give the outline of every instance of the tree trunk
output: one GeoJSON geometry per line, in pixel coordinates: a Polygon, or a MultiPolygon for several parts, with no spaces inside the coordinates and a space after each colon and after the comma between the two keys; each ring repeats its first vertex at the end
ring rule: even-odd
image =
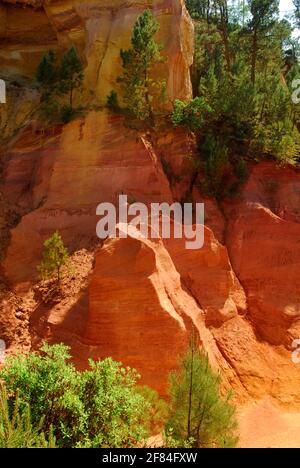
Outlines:
{"type": "Polygon", "coordinates": [[[226,61],[226,66],[228,73],[231,71],[231,61],[230,56],[229,43],[228,39],[227,32],[226,30],[222,30],[222,34],[224,46],[225,59],[226,61]]]}
{"type": "Polygon", "coordinates": [[[72,110],[73,108],[73,85],[71,85],[70,96],[70,106],[72,110]]]}
{"type": "Polygon", "coordinates": [[[148,108],[149,118],[152,125],[154,122],[154,117],[152,109],[152,107],[149,96],[148,81],[148,74],[147,67],[146,65],[145,74],[145,83],[146,93],[145,95],[147,110],[148,108]]]}
{"type": "Polygon", "coordinates": [[[257,51],[257,29],[254,29],[253,35],[252,50],[251,69],[251,80],[253,85],[255,84],[256,76],[256,69],[257,51]]]}
{"type": "MultiPolygon", "coordinates": [[[[260,114],[260,122],[264,121],[263,120],[265,109],[265,108],[267,101],[267,92],[265,92],[264,95],[263,101],[260,114]]],[[[265,67],[264,76],[264,80],[266,84],[267,80],[267,67],[265,67]]]]}
{"type": "Polygon", "coordinates": [[[190,379],[189,399],[188,414],[187,434],[187,436],[188,440],[191,436],[191,417],[192,401],[193,381],[194,361],[194,328],[192,332],[191,351],[192,352],[191,359],[190,379]]]}
{"type": "Polygon", "coordinates": [[[226,67],[228,74],[231,70],[231,61],[229,43],[227,27],[228,20],[227,3],[222,1],[218,2],[220,14],[220,24],[221,34],[223,42],[224,48],[224,52],[226,64],[226,67]]]}

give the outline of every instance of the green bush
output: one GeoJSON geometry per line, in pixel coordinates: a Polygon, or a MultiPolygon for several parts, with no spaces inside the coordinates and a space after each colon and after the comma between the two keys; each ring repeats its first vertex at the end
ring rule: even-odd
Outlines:
{"type": "Polygon", "coordinates": [[[205,179],[202,186],[202,190],[207,194],[216,197],[217,199],[222,197],[227,194],[227,190],[228,176],[231,172],[231,168],[229,160],[229,155],[227,146],[223,143],[211,133],[209,133],[206,137],[202,147],[204,158],[204,165],[205,179]]]}
{"type": "Polygon", "coordinates": [[[226,143],[222,138],[218,137],[212,132],[208,132],[201,146],[201,153],[203,156],[203,161],[202,165],[204,172],[204,177],[200,185],[200,190],[205,194],[220,199],[227,197],[236,196],[239,192],[241,185],[245,183],[248,175],[248,170],[246,161],[241,156],[237,159],[230,156],[229,148],[226,143]]]}
{"type": "Polygon", "coordinates": [[[131,447],[148,434],[142,422],[149,409],[148,403],[136,390],[136,383],[139,377],[135,370],[127,368],[109,358],[99,362],[90,361],[90,368],[84,372],[79,372],[69,361],[68,347],[61,345],[50,346],[46,343],[41,349],[42,355],[30,353],[9,359],[5,367],[0,373],[0,379],[4,381],[9,397],[8,401],[9,405],[14,405],[17,400],[21,408],[27,405],[31,408],[32,425],[48,435],[52,430],[57,442],[58,447],[131,447]]]}
{"type": "Polygon", "coordinates": [[[147,429],[149,434],[157,434],[161,433],[164,429],[165,423],[168,417],[169,411],[169,407],[166,401],[160,398],[158,392],[151,388],[147,386],[137,386],[137,392],[149,403],[149,411],[144,413],[142,417],[142,423],[147,429]]]}

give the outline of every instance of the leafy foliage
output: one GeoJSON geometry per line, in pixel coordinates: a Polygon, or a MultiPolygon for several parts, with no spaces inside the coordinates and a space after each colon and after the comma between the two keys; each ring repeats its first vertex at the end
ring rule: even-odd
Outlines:
{"type": "Polygon", "coordinates": [[[46,434],[52,431],[59,447],[131,447],[148,434],[142,422],[149,409],[149,405],[143,396],[135,388],[139,376],[135,370],[127,368],[109,358],[99,362],[90,361],[90,368],[84,372],[79,372],[68,361],[70,357],[67,346],[61,345],[50,346],[46,344],[41,349],[42,355],[32,353],[11,358],[5,367],[0,373],[0,377],[5,383],[9,395],[8,404],[24,408],[30,407],[33,427],[38,427],[46,434]]]}
{"type": "Polygon", "coordinates": [[[169,407],[166,401],[161,399],[156,391],[151,388],[147,386],[138,386],[137,391],[144,399],[148,403],[149,407],[148,411],[145,412],[142,417],[141,423],[146,427],[149,434],[156,434],[161,433],[164,429],[165,423],[167,419],[169,412],[169,407]]]}
{"type": "Polygon", "coordinates": [[[200,148],[207,147],[208,134],[213,135],[215,141],[224,148],[218,152],[214,151],[214,161],[208,161],[210,167],[209,171],[212,175],[212,165],[216,170],[215,179],[219,179],[224,169],[230,179],[240,172],[241,165],[240,160],[246,158],[273,157],[281,163],[296,164],[299,160],[299,132],[300,126],[299,111],[291,99],[292,82],[299,72],[299,42],[293,36],[293,27],[291,23],[278,17],[278,0],[249,0],[241,6],[240,2],[232,4],[224,0],[214,0],[208,3],[204,0],[186,0],[186,4],[195,22],[195,59],[192,73],[193,87],[195,96],[203,98],[212,111],[202,126],[198,136],[200,148]],[[228,163],[218,164],[216,158],[220,161],[221,151],[231,167],[228,172],[228,163]]]}
{"type": "Polygon", "coordinates": [[[55,448],[55,439],[53,436],[52,429],[50,426],[49,435],[49,440],[47,441],[41,429],[43,419],[36,428],[34,428],[31,421],[31,417],[30,406],[27,404],[20,405],[20,399],[17,392],[15,400],[9,404],[9,400],[6,389],[3,385],[0,385],[0,448],[55,448]]]}
{"type": "Polygon", "coordinates": [[[241,185],[245,182],[248,174],[246,162],[241,157],[236,160],[229,157],[229,152],[228,145],[212,132],[208,132],[203,141],[201,148],[201,153],[203,156],[203,164],[202,164],[204,175],[200,188],[202,192],[209,196],[213,196],[217,199],[233,196],[237,194],[241,185]]]}
{"type": "Polygon", "coordinates": [[[205,178],[201,188],[206,194],[215,196],[218,199],[225,195],[229,193],[224,193],[227,188],[228,177],[230,176],[231,166],[229,161],[228,150],[227,146],[216,139],[214,135],[210,133],[207,136],[202,147],[202,149],[204,156],[204,168],[205,178]]]}

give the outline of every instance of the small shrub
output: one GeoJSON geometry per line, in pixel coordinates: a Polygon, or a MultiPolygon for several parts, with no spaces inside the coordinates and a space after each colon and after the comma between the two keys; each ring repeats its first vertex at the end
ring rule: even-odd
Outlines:
{"type": "Polygon", "coordinates": [[[202,149],[205,158],[204,163],[205,180],[203,181],[202,190],[208,195],[214,196],[218,199],[226,194],[228,179],[228,175],[231,170],[229,159],[228,149],[226,145],[222,143],[211,133],[206,136],[202,149]]]}
{"type": "Polygon", "coordinates": [[[221,199],[225,197],[231,197],[236,196],[239,192],[241,185],[245,183],[248,175],[248,170],[246,161],[241,156],[237,161],[230,155],[228,146],[220,137],[215,136],[214,132],[209,132],[205,137],[204,141],[201,147],[201,151],[203,155],[204,159],[203,167],[204,171],[204,179],[201,184],[200,188],[206,195],[213,196],[217,199],[221,199]]]}
{"type": "Polygon", "coordinates": [[[41,263],[38,267],[38,270],[42,278],[48,278],[54,275],[56,275],[57,282],[60,283],[61,275],[61,269],[67,262],[69,258],[68,252],[64,245],[61,237],[57,231],[51,237],[44,242],[44,246],[43,259],[41,263]]]}
{"type": "Polygon", "coordinates": [[[169,413],[169,407],[165,400],[161,399],[156,391],[151,388],[147,386],[137,386],[137,392],[149,403],[149,411],[145,413],[142,417],[141,423],[145,425],[147,429],[150,434],[156,434],[161,433],[164,429],[165,423],[168,417],[169,413]]]}
{"type": "Polygon", "coordinates": [[[114,112],[118,110],[119,109],[118,96],[116,91],[112,90],[110,94],[107,97],[107,102],[106,104],[107,108],[114,112]]]}
{"type": "Polygon", "coordinates": [[[234,172],[237,178],[239,183],[243,183],[245,182],[248,175],[248,171],[247,164],[245,160],[241,158],[239,158],[237,163],[235,164],[234,168],[234,172]]]}
{"type": "Polygon", "coordinates": [[[60,109],[60,118],[63,123],[69,123],[77,113],[70,105],[63,105],[60,109]]]}

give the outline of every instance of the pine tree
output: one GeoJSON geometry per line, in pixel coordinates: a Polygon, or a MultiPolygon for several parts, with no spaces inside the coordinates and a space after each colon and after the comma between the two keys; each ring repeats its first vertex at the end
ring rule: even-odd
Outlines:
{"type": "Polygon", "coordinates": [[[212,2],[208,2],[207,0],[186,0],[186,6],[192,18],[197,19],[204,19],[209,20],[211,12],[211,6],[212,2]]]}
{"type": "Polygon", "coordinates": [[[187,5],[195,18],[202,18],[195,22],[195,57],[192,73],[194,95],[203,97],[212,111],[202,127],[199,137],[200,149],[207,143],[209,134],[218,144],[220,151],[211,151],[206,161],[206,181],[211,187],[224,186],[218,196],[235,195],[241,182],[236,179],[236,173],[240,173],[240,158],[263,156],[273,157],[281,162],[295,164],[299,159],[300,120],[298,110],[291,98],[293,80],[298,77],[299,63],[299,46],[293,35],[293,27],[290,21],[278,17],[278,0],[247,0],[226,6],[226,0],[214,0],[205,6],[205,0],[186,0],[187,5]],[[230,65],[226,54],[224,37],[228,42],[230,65]],[[205,7],[210,9],[209,17],[205,18],[205,7]],[[224,153],[224,162],[218,157],[224,153]],[[223,180],[220,185],[214,182],[223,180]]]}
{"type": "Polygon", "coordinates": [[[73,94],[75,89],[79,88],[82,84],[84,77],[83,70],[83,66],[75,48],[73,47],[67,51],[62,58],[59,72],[60,82],[59,89],[62,94],[69,93],[69,101],[70,109],[73,110],[73,94]]]}
{"type": "Polygon", "coordinates": [[[143,120],[149,118],[153,118],[153,99],[160,96],[163,91],[165,82],[151,79],[151,73],[155,65],[164,60],[160,52],[162,47],[153,39],[159,29],[159,25],[149,10],[146,10],[137,20],[134,26],[131,42],[132,48],[120,51],[124,72],[122,76],[118,79],[122,84],[124,92],[124,101],[130,114],[138,119],[143,120]]]}
{"type": "Polygon", "coordinates": [[[41,263],[38,268],[38,270],[43,278],[47,278],[53,276],[51,275],[56,275],[57,282],[60,284],[61,276],[61,269],[67,262],[69,257],[68,252],[64,245],[61,237],[57,231],[51,236],[51,237],[44,242],[44,246],[43,259],[41,263]]]}
{"type": "Polygon", "coordinates": [[[234,447],[238,440],[236,434],[237,424],[235,414],[235,408],[230,402],[231,395],[227,394],[224,398],[220,396],[220,375],[213,371],[210,366],[207,355],[200,349],[197,341],[193,333],[188,351],[182,361],[179,371],[170,374],[171,415],[167,424],[167,433],[171,429],[173,436],[181,447],[190,440],[194,441],[192,446],[201,448],[216,447],[234,447]]]}
{"type": "Polygon", "coordinates": [[[295,17],[297,26],[299,29],[300,23],[300,0],[293,0],[293,2],[295,9],[295,17]]]}
{"type": "Polygon", "coordinates": [[[74,90],[80,87],[84,79],[83,66],[77,54],[76,50],[73,46],[63,56],[59,64],[56,55],[51,49],[42,59],[36,71],[36,79],[42,93],[41,98],[41,109],[43,116],[52,120],[61,120],[66,124],[75,114],[73,106],[73,98],[74,90]],[[58,99],[60,95],[63,99],[63,95],[69,94],[69,105],[65,105],[62,99],[58,99]]]}
{"type": "Polygon", "coordinates": [[[56,66],[56,55],[54,51],[50,50],[44,55],[37,69],[36,74],[36,79],[39,85],[42,90],[42,100],[48,100],[55,91],[57,85],[57,81],[58,77],[56,66]]]}
{"type": "Polygon", "coordinates": [[[252,17],[249,23],[249,28],[252,34],[252,41],[251,64],[251,80],[254,85],[256,76],[256,68],[257,56],[259,49],[259,42],[260,34],[266,34],[271,28],[274,25],[275,17],[279,10],[279,0],[248,0],[249,4],[250,10],[252,17]]]}

